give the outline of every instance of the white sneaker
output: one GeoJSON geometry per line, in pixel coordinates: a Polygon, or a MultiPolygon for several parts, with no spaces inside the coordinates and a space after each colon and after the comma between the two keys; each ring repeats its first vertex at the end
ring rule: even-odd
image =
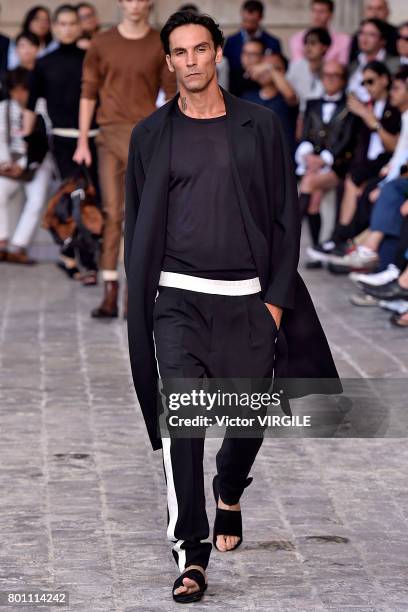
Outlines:
{"type": "Polygon", "coordinates": [[[368,274],[355,272],[351,272],[348,277],[355,283],[364,283],[371,286],[380,286],[398,278],[400,274],[399,268],[393,264],[389,264],[386,270],[381,272],[368,274]]]}
{"type": "Polygon", "coordinates": [[[382,308],[396,312],[401,315],[408,311],[408,301],[406,300],[394,300],[388,301],[384,300],[380,300],[378,305],[382,308]]]}
{"type": "Polygon", "coordinates": [[[347,268],[359,270],[367,270],[374,269],[378,264],[378,257],[377,253],[366,247],[359,244],[356,249],[347,254],[342,257],[336,256],[331,256],[331,263],[337,266],[347,268]]]}

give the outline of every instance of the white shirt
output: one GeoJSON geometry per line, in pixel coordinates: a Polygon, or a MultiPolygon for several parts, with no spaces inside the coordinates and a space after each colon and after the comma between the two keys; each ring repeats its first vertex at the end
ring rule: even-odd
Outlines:
{"type": "MultiPolygon", "coordinates": [[[[367,63],[367,56],[363,53],[359,53],[358,57],[357,55],[358,66],[354,73],[350,76],[348,84],[347,91],[355,94],[361,101],[366,103],[370,100],[370,96],[366,88],[361,85],[363,78],[363,69],[367,63]]],[[[375,59],[379,61],[383,61],[385,59],[386,53],[385,49],[381,49],[377,54],[375,59]]]]}
{"type": "Polygon", "coordinates": [[[305,110],[307,101],[311,99],[316,99],[321,98],[324,94],[324,89],[319,75],[313,73],[310,69],[309,62],[305,59],[301,59],[296,61],[291,62],[286,76],[287,79],[294,89],[299,100],[299,109],[302,114],[305,110]]]}
{"type": "Polygon", "coordinates": [[[5,101],[0,102],[0,162],[7,162],[11,161],[11,153],[19,157],[17,163],[24,168],[27,162],[26,151],[27,153],[27,143],[21,135],[23,113],[21,108],[15,100],[5,101]],[[7,113],[8,101],[10,105],[10,145],[8,142],[8,126],[7,113]]]}
{"type": "MultiPolygon", "coordinates": [[[[371,160],[377,159],[378,156],[385,151],[385,149],[381,139],[377,131],[371,133],[368,149],[367,158],[371,160]]],[[[384,99],[375,102],[374,105],[373,110],[375,117],[379,120],[381,119],[383,114],[386,102],[384,99]]]]}
{"type": "Polygon", "coordinates": [[[388,182],[400,176],[400,169],[402,165],[406,164],[408,157],[408,110],[401,115],[401,130],[397,145],[391,158],[388,164],[389,170],[387,176],[383,182],[388,182]]]}

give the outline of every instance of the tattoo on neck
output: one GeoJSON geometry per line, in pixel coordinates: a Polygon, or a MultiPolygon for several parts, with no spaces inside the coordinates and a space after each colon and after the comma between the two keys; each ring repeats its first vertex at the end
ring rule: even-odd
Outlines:
{"type": "Polygon", "coordinates": [[[187,108],[187,98],[185,97],[181,97],[181,105],[184,112],[187,108]]]}

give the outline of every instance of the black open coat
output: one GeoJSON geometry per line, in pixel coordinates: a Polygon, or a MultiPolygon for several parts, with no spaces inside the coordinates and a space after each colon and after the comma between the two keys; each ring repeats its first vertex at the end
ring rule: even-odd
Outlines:
{"type": "MultiPolygon", "coordinates": [[[[339,378],[330,350],[306,286],[297,272],[300,237],[300,224],[295,176],[289,151],[277,117],[273,111],[237,98],[222,89],[227,113],[227,129],[233,174],[241,210],[251,249],[261,283],[263,301],[285,308],[276,346],[275,375],[281,377],[312,378],[339,378]]],[[[153,310],[165,247],[170,163],[171,127],[170,113],[178,99],[178,95],[136,126],[132,132],[126,178],[125,235],[125,268],[129,286],[128,309],[128,331],[130,358],[134,383],[153,449],[157,450],[162,447],[157,428],[157,384],[158,376],[153,338],[153,310]]]]}

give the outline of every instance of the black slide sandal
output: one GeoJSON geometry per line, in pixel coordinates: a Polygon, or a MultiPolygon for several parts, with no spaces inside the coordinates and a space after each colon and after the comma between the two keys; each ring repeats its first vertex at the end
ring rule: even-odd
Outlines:
{"type": "Polygon", "coordinates": [[[197,569],[193,568],[187,570],[182,574],[178,577],[174,583],[172,592],[174,601],[181,603],[189,603],[199,601],[202,597],[207,587],[203,573],[197,569]],[[199,587],[199,590],[188,594],[186,593],[174,594],[175,590],[183,585],[183,580],[186,576],[197,583],[199,587]]]}
{"type": "MultiPolygon", "coordinates": [[[[213,543],[216,549],[221,552],[230,552],[236,549],[243,542],[242,523],[242,516],[241,511],[233,510],[227,510],[218,508],[219,490],[218,479],[218,475],[216,475],[213,480],[213,491],[216,504],[216,515],[213,530],[213,543]],[[221,534],[228,536],[236,536],[240,538],[237,544],[232,548],[225,551],[221,551],[216,545],[217,536],[221,534]]],[[[253,481],[252,477],[246,479],[245,488],[253,481]]]]}

